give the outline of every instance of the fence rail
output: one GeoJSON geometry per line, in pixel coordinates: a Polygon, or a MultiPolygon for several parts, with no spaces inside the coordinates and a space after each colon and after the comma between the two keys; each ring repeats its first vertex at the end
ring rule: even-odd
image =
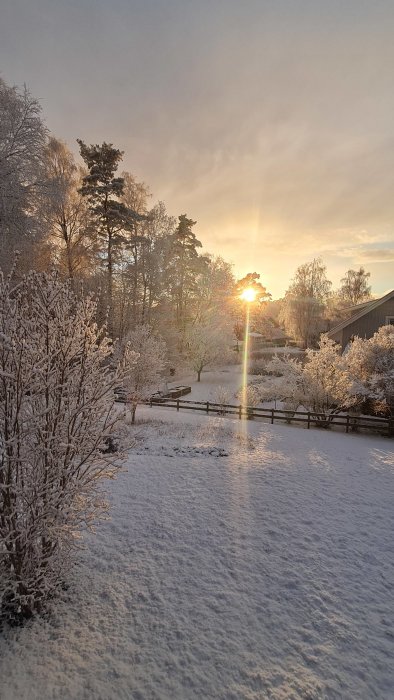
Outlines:
{"type": "Polygon", "coordinates": [[[312,427],[327,428],[338,426],[344,428],[346,433],[362,430],[374,431],[390,437],[394,437],[394,417],[384,417],[362,416],[336,413],[326,414],[309,411],[296,411],[226,404],[179,399],[162,398],[160,399],[152,399],[146,402],[147,405],[154,406],[173,408],[179,411],[180,409],[187,410],[201,411],[207,414],[232,415],[237,415],[239,419],[245,418],[249,420],[256,419],[268,419],[272,425],[275,421],[283,421],[289,424],[294,422],[305,423],[308,430],[312,427]]]}

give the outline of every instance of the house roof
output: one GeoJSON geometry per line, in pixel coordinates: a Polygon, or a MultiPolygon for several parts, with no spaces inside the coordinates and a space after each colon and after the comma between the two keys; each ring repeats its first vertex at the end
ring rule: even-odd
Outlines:
{"type": "Polygon", "coordinates": [[[371,311],[392,298],[394,298],[394,289],[388,293],[384,296],[378,299],[372,301],[366,304],[358,305],[360,310],[355,313],[349,318],[339,323],[333,328],[328,332],[328,336],[334,335],[339,331],[343,329],[355,321],[356,321],[371,311]]]}
{"type": "Polygon", "coordinates": [[[375,299],[370,299],[368,300],[358,304],[346,307],[345,307],[341,310],[350,312],[351,314],[355,314],[359,311],[372,304],[377,300],[375,299]]]}

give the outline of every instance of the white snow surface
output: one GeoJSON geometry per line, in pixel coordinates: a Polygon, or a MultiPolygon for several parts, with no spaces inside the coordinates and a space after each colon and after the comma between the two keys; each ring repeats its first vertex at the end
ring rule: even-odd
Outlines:
{"type": "Polygon", "coordinates": [[[0,640],[0,696],[2,700],[72,699],[77,700],[183,700],[206,699],[247,700],[392,699],[394,695],[393,502],[394,468],[393,442],[385,438],[301,430],[289,426],[264,424],[146,407],[140,410],[136,444],[129,453],[126,471],[109,486],[112,504],[111,519],[99,525],[96,534],[86,536],[86,545],[63,599],[54,603],[50,617],[32,621],[23,628],[6,630],[0,640]]]}
{"type": "MultiPolygon", "coordinates": [[[[236,398],[236,393],[241,389],[243,381],[242,368],[241,364],[236,364],[227,366],[201,372],[201,382],[196,382],[196,373],[185,374],[168,384],[170,388],[180,385],[186,385],[191,387],[191,392],[181,398],[185,400],[204,401],[213,401],[218,388],[222,387],[226,389],[231,397],[231,402],[239,403],[239,399],[236,398]]],[[[257,377],[248,376],[248,381],[257,377]]]]}

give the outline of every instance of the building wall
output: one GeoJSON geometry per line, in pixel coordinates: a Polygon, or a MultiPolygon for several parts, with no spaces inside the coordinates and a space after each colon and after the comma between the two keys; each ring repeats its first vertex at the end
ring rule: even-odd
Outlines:
{"type": "Polygon", "coordinates": [[[350,324],[333,336],[333,339],[342,344],[342,349],[344,349],[352,336],[358,336],[362,338],[370,338],[381,326],[386,325],[388,316],[394,317],[394,298],[388,300],[359,319],[350,324]]]}

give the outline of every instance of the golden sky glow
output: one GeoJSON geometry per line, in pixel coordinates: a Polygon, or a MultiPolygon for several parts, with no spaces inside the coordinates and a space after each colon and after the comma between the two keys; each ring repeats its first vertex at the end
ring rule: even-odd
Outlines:
{"type": "Polygon", "coordinates": [[[283,294],[297,266],[317,256],[322,256],[335,287],[348,268],[363,265],[371,272],[372,291],[378,295],[394,287],[394,92],[392,88],[394,9],[392,0],[364,2],[357,0],[246,0],[207,1],[85,0],[81,3],[56,0],[3,0],[0,28],[0,63],[5,81],[27,86],[40,99],[50,130],[77,151],[76,137],[93,144],[108,140],[125,151],[123,167],[151,186],[153,201],[164,200],[171,215],[185,213],[198,222],[194,230],[206,249],[232,261],[237,277],[256,270],[274,298],[283,294]]]}

